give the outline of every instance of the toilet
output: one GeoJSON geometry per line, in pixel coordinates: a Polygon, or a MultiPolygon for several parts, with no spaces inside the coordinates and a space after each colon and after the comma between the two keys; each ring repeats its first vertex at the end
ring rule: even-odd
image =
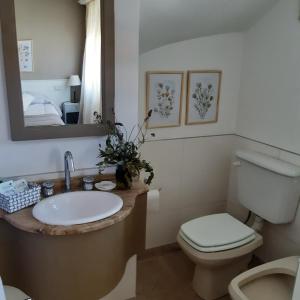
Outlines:
{"type": "Polygon", "coordinates": [[[249,263],[252,257],[252,253],[263,243],[262,237],[252,229],[232,217],[228,214],[217,214],[199,218],[183,224],[177,237],[177,241],[185,254],[196,264],[193,282],[193,287],[196,293],[203,299],[207,300],[216,299],[226,294],[230,280],[242,272],[246,270],[249,263]]]}
{"type": "Polygon", "coordinates": [[[226,213],[210,215],[191,220],[182,225],[177,236],[177,241],[183,251],[196,265],[193,280],[193,287],[196,293],[204,300],[214,300],[227,294],[229,284],[234,277],[247,270],[254,251],[263,244],[263,237],[257,232],[262,228],[263,220],[276,224],[285,224],[293,221],[298,206],[300,191],[300,167],[261,153],[246,151],[236,151],[237,161],[233,163],[237,169],[237,177],[238,199],[241,204],[255,214],[255,220],[252,228],[248,226],[226,213]]]}

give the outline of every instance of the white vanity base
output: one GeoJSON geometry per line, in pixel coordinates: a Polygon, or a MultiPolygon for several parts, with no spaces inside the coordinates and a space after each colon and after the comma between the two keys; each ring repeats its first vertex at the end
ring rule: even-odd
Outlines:
{"type": "Polygon", "coordinates": [[[135,255],[128,260],[126,267],[125,272],[120,282],[119,283],[109,294],[99,300],[125,300],[133,298],[137,297],[136,296],[136,285],[137,275],[136,271],[137,267],[137,256],[135,255]]]}

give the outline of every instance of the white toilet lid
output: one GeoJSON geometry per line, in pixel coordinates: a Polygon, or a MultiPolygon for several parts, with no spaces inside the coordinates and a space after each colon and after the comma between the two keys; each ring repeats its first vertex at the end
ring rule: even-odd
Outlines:
{"type": "Polygon", "coordinates": [[[207,252],[217,252],[232,249],[244,245],[254,240],[256,236],[254,230],[226,213],[220,214],[210,215],[192,220],[182,225],[180,230],[180,234],[182,238],[194,248],[200,251],[207,252]]]}

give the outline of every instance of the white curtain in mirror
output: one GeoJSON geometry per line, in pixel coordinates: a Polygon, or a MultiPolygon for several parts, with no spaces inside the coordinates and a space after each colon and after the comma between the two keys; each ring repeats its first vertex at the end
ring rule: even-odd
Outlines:
{"type": "Polygon", "coordinates": [[[1,278],[0,276],[0,300],[6,300],[4,289],[1,278]]]}
{"type": "Polygon", "coordinates": [[[101,17],[100,0],[81,0],[80,3],[86,6],[86,40],[84,58],[83,64],[82,85],[80,107],[80,123],[87,124],[94,124],[94,112],[102,113],[101,88],[101,17]]]}

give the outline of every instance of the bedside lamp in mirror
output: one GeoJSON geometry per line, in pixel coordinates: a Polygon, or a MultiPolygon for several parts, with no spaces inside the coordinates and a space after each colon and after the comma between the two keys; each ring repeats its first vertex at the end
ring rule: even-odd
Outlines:
{"type": "Polygon", "coordinates": [[[68,84],[69,88],[70,86],[71,92],[71,102],[76,103],[80,101],[77,96],[77,87],[80,86],[81,86],[81,81],[79,75],[72,75],[69,77],[68,84]]]}

